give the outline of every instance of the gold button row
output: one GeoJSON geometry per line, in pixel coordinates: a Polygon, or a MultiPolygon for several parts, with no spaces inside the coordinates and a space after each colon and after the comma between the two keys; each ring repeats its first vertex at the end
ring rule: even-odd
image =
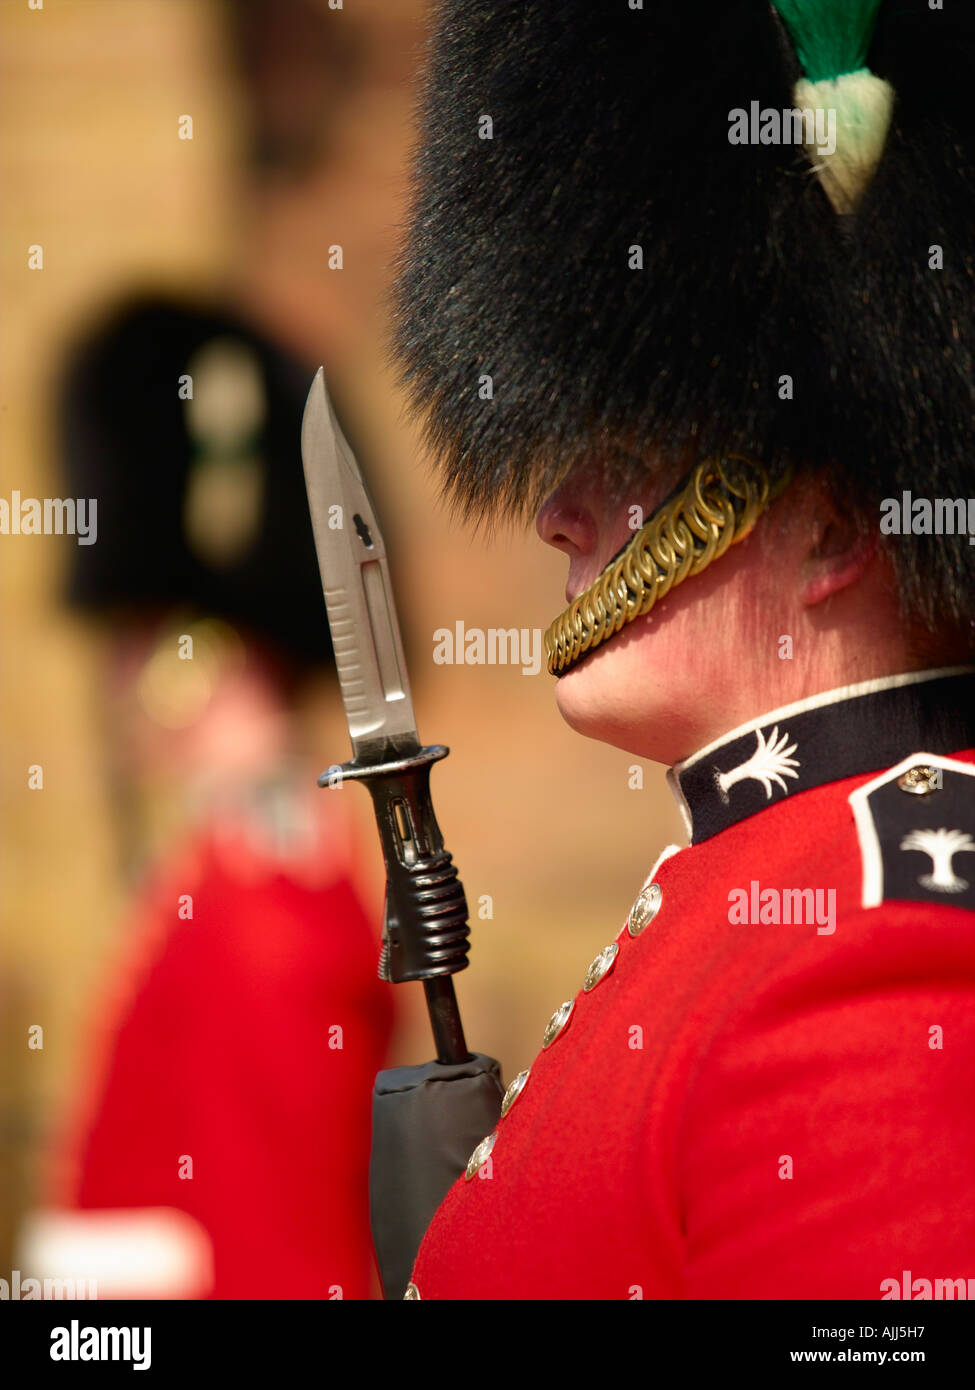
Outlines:
{"type": "MultiPolygon", "coordinates": [[[[627,919],[627,927],[631,937],[637,937],[658,913],[662,899],[660,885],[654,882],[643,889],[633,905],[627,919]]],[[[589,993],[611,973],[619,953],[619,943],[613,942],[602,950],[589,966],[583,986],[584,992],[589,993]]],[[[574,1012],[574,1000],[567,1000],[560,1005],[548,1022],[542,1040],[542,1047],[545,1051],[564,1033],[574,1012]]],[[[480,1142],[469,1158],[465,1172],[465,1181],[471,1181],[492,1153],[497,1137],[496,1131],[480,1142]]],[[[505,1117],[524,1090],[530,1075],[530,1068],[518,1073],[505,1092],[501,1108],[501,1118],[505,1117]]],[[[411,1295],[408,1288],[407,1297],[419,1298],[418,1291],[411,1295]]]]}

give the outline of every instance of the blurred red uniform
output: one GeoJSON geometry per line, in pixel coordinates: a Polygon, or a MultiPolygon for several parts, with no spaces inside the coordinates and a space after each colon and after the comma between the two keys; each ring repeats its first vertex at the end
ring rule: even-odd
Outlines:
{"type": "Polygon", "coordinates": [[[391,991],[376,979],[377,944],[351,880],[351,838],[337,817],[333,859],[316,882],[256,853],[252,844],[209,832],[155,877],[137,908],[133,961],[116,990],[116,1001],[104,1019],[103,1057],[71,1154],[58,1204],[83,1208],[176,1208],[199,1221],[212,1242],[215,1298],[367,1298],[373,1289],[367,1187],[372,1081],[385,1059],[392,1017],[391,991]]]}

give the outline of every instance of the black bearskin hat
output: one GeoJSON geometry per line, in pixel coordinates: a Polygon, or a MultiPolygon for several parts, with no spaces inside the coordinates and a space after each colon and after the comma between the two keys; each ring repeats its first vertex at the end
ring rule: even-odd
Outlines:
{"type": "MultiPolygon", "coordinates": [[[[927,0],[559,0],[439,0],[423,94],[412,212],[397,282],[395,348],[453,498],[470,514],[533,510],[570,464],[599,450],[623,494],[639,501],[654,467],[677,468],[716,454],[745,453],[770,470],[820,470],[867,524],[878,527],[882,501],[906,492],[933,498],[975,497],[975,102],[975,5],[930,6],[927,0]],[[845,199],[824,175],[822,149],[760,135],[765,112],[787,113],[811,83],[854,74],[889,94],[876,147],[845,199]]],[[[975,616],[975,547],[958,535],[896,538],[895,561],[908,608],[935,621],[975,616]]],[[[856,143],[855,112],[839,142],[856,143]]]]}
{"type": "Polygon", "coordinates": [[[334,660],[321,602],[320,582],[300,464],[299,423],[313,368],[273,343],[223,306],[173,301],[148,294],[117,305],[74,346],[62,371],[58,404],[60,443],[66,480],[76,495],[98,498],[98,544],[72,547],[67,598],[80,609],[107,614],[157,615],[175,608],[190,608],[240,626],[270,646],[296,672],[334,660]]]}

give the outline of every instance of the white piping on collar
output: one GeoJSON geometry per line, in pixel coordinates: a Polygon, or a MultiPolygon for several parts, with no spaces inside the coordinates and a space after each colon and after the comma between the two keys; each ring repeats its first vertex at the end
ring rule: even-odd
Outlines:
{"type": "Polygon", "coordinates": [[[669,769],[666,774],[666,780],[681,816],[686,833],[689,846],[693,841],[693,821],[691,813],[679,782],[678,769],[682,764],[669,769]]]}
{"type": "Polygon", "coordinates": [[[975,665],[965,665],[882,677],[833,689],[781,707],[737,727],[711,742],[667,771],[666,779],[681,815],[690,842],[693,838],[693,819],[679,782],[680,775],[699,761],[722,746],[751,732],[756,732],[770,723],[783,721],[795,715],[867,694],[948,677],[975,673],[975,665]]]}
{"type": "Polygon", "coordinates": [[[673,771],[678,775],[719,747],[750,732],[754,732],[772,722],[780,722],[797,714],[863,695],[951,676],[975,673],[975,665],[966,665],[878,678],[821,693],[779,708],[741,725],[708,744],[686,759],[674,765],[673,771]]]}

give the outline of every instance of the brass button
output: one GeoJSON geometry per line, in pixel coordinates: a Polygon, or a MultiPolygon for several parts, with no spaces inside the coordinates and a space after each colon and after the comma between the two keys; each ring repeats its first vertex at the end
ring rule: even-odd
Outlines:
{"type": "Polygon", "coordinates": [[[653,882],[641,891],[631,908],[627,921],[628,932],[632,938],[638,936],[657,914],[662,903],[662,891],[658,883],[653,882]]]}
{"type": "Polygon", "coordinates": [[[615,941],[603,949],[592,962],[587,972],[584,984],[584,991],[588,993],[598,985],[612,969],[619,950],[619,945],[615,941]]]}
{"type": "Polygon", "coordinates": [[[509,1085],[503,1098],[501,1110],[501,1118],[506,1115],[520,1095],[526,1085],[530,1072],[529,1068],[518,1073],[509,1085]]]}
{"type": "Polygon", "coordinates": [[[496,1132],[488,1136],[480,1142],[471,1155],[467,1164],[465,1175],[467,1181],[471,1181],[490,1156],[496,1141],[496,1132]]]}
{"type": "Polygon", "coordinates": [[[418,1287],[412,1282],[408,1284],[404,1297],[404,1301],[422,1301],[418,1287]]]}
{"type": "Polygon", "coordinates": [[[942,783],[941,774],[941,769],[925,765],[918,765],[911,768],[899,777],[897,784],[901,790],[914,795],[928,795],[941,788],[942,783]]]}
{"type": "Polygon", "coordinates": [[[543,1049],[547,1049],[561,1034],[567,1026],[574,1008],[574,1001],[564,1001],[552,1016],[545,1030],[542,1045],[543,1049]]]}

